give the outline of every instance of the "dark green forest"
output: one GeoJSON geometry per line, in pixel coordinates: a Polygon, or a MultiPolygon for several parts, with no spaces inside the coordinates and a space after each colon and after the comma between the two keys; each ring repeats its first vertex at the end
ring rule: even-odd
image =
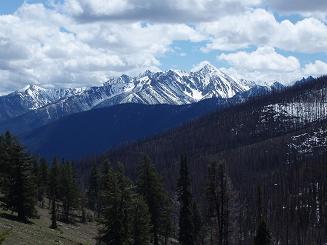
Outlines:
{"type": "Polygon", "coordinates": [[[130,244],[170,244],[195,245],[199,244],[236,245],[322,245],[327,243],[327,128],[326,120],[327,76],[317,79],[219,111],[188,123],[167,133],[107,152],[106,154],[73,162],[59,157],[49,161],[30,154],[9,131],[0,137],[0,188],[2,208],[13,212],[21,222],[28,223],[31,218],[38,217],[36,206],[47,207],[51,217],[50,228],[58,229],[58,221],[66,223],[80,223],[95,222],[99,225],[97,239],[99,244],[125,245],[130,244]]]}

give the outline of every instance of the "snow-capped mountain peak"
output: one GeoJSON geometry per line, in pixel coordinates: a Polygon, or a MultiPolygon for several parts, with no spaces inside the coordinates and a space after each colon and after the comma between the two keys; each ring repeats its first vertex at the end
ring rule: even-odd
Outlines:
{"type": "Polygon", "coordinates": [[[201,69],[200,66],[197,71],[194,72],[196,72],[204,74],[217,74],[222,75],[223,73],[217,68],[211,64],[209,63],[207,63],[203,65],[201,69]]]}
{"type": "Polygon", "coordinates": [[[31,110],[40,112],[44,111],[44,120],[53,120],[68,114],[89,110],[95,108],[124,103],[161,104],[187,104],[214,97],[221,98],[230,98],[237,94],[244,92],[248,90],[256,84],[237,80],[229,76],[209,63],[204,63],[196,69],[189,72],[174,70],[155,72],[148,70],[135,77],[124,75],[115,78],[111,78],[101,86],[97,86],[86,88],[72,88],[66,89],[44,88],[38,85],[30,85],[22,90],[6,96],[0,97],[4,101],[2,106],[6,112],[0,116],[0,121],[23,114],[31,110]],[[16,110],[17,105],[20,110],[16,110]]]}
{"type": "Polygon", "coordinates": [[[20,93],[25,93],[27,94],[35,92],[45,91],[46,89],[38,85],[34,84],[30,84],[21,89],[15,92],[20,93]]]}

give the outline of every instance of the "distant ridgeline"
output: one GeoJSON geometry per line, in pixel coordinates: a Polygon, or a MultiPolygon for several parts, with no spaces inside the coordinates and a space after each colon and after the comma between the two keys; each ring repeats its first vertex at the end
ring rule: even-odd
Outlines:
{"type": "Polygon", "coordinates": [[[32,151],[48,158],[58,155],[70,159],[76,159],[90,155],[102,153],[108,149],[149,137],[161,133],[213,111],[222,109],[228,106],[244,102],[251,98],[264,95],[284,89],[283,85],[277,82],[271,85],[261,85],[245,80],[237,80],[232,78],[208,63],[196,72],[171,71],[163,72],[152,72],[148,71],[135,77],[123,76],[111,79],[99,87],[62,89],[48,89],[35,85],[31,85],[22,90],[0,97],[0,132],[10,131],[19,137],[26,146],[32,151]]]}

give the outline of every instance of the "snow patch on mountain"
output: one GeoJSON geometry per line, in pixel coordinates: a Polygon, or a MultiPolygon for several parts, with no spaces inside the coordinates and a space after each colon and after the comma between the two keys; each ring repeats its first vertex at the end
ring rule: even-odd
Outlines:
{"type": "Polygon", "coordinates": [[[300,154],[312,154],[318,151],[326,151],[327,149],[327,129],[325,129],[321,128],[316,131],[302,134],[295,136],[294,135],[291,139],[291,144],[290,142],[289,147],[291,151],[295,151],[300,154]]]}
{"type": "Polygon", "coordinates": [[[174,70],[169,70],[165,72],[158,72],[146,71],[135,77],[124,75],[115,78],[111,78],[101,86],[85,88],[72,88],[68,89],[56,88],[43,88],[37,85],[31,85],[19,91],[0,97],[0,122],[28,113],[37,114],[38,117],[45,122],[49,120],[54,120],[70,114],[102,107],[125,103],[160,104],[171,104],[175,105],[188,104],[211,98],[230,98],[236,95],[240,95],[256,86],[254,82],[243,80],[237,80],[226,74],[209,63],[205,63],[190,72],[174,70]]]}
{"type": "Polygon", "coordinates": [[[264,107],[263,112],[269,112],[274,114],[274,119],[281,118],[285,118],[292,119],[293,122],[302,123],[308,123],[327,118],[327,104],[324,102],[297,102],[295,101],[291,103],[276,104],[269,105],[264,107]]]}

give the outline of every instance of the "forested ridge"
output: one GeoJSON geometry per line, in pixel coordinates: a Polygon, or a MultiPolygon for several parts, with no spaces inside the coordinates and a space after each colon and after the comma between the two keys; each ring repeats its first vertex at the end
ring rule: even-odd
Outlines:
{"type": "Polygon", "coordinates": [[[118,245],[133,244],[173,244],[264,245],[268,244],[293,245],[324,245],[327,241],[327,149],[326,145],[327,125],[327,77],[321,77],[263,97],[254,99],[245,103],[213,113],[161,135],[111,151],[102,156],[85,159],[74,163],[57,158],[50,162],[32,155],[8,132],[0,137],[0,187],[2,208],[13,212],[21,222],[28,223],[31,218],[38,216],[36,206],[47,209],[51,217],[48,229],[60,229],[57,222],[72,223],[98,223],[97,243],[118,245]]]}
{"type": "Polygon", "coordinates": [[[272,236],[272,244],[323,244],[326,239],[326,179],[327,175],[326,164],[326,146],[323,142],[327,134],[322,134],[320,141],[315,140],[316,132],[326,132],[327,100],[327,77],[322,77],[304,83],[300,83],[286,90],[266,97],[254,99],[246,103],[211,114],[172,131],[162,136],[157,137],[125,147],[117,151],[110,152],[103,158],[125,163],[126,169],[131,177],[135,176],[134,166],[142,154],[148,154],[154,162],[159,171],[164,177],[168,190],[174,194],[177,181],[180,155],[187,153],[192,183],[192,192],[199,202],[205,202],[206,181],[208,177],[208,164],[223,162],[238,200],[234,205],[239,206],[238,227],[242,230],[241,234],[242,240],[237,244],[252,244],[256,228],[256,195],[258,185],[262,190],[262,209],[272,236]],[[312,134],[311,139],[307,142],[294,142],[299,136],[312,134]],[[303,147],[312,148],[307,152],[298,151],[303,147]],[[296,149],[293,144],[298,144],[296,149]]]}

